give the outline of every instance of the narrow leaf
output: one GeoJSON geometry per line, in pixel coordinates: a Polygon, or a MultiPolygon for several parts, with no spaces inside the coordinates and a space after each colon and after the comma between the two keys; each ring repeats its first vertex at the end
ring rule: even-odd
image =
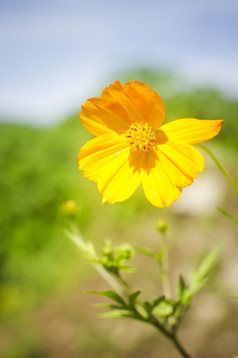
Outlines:
{"type": "Polygon", "coordinates": [[[216,208],[223,214],[223,215],[227,217],[238,225],[238,219],[237,219],[224,210],[219,207],[216,208]]]}
{"type": "Polygon", "coordinates": [[[155,258],[155,254],[154,253],[151,249],[143,247],[135,247],[136,251],[150,258],[155,258]]]}
{"type": "Polygon", "coordinates": [[[159,250],[158,253],[157,253],[155,258],[157,263],[160,265],[162,260],[162,258],[164,254],[164,250],[159,250]]]}
{"type": "Polygon", "coordinates": [[[87,291],[87,293],[92,293],[107,297],[108,298],[109,298],[119,303],[120,305],[125,306],[125,302],[124,301],[115,291],[111,290],[107,290],[103,291],[87,291]]]}
{"type": "Polygon", "coordinates": [[[220,241],[215,247],[205,258],[201,263],[197,269],[192,272],[191,276],[191,280],[190,287],[186,289],[184,294],[183,297],[183,302],[184,304],[188,303],[191,298],[197,293],[206,282],[209,277],[210,274],[215,265],[216,265],[218,256],[220,252],[222,245],[220,241]]]}
{"type": "Polygon", "coordinates": [[[120,265],[119,268],[121,270],[129,272],[135,272],[136,270],[136,268],[132,266],[124,265],[120,265]]]}
{"type": "Polygon", "coordinates": [[[137,291],[133,293],[129,296],[129,304],[133,306],[134,306],[136,299],[139,295],[140,295],[141,291],[137,291]]]}
{"type": "Polygon", "coordinates": [[[184,294],[187,287],[186,283],[182,275],[179,275],[179,285],[177,289],[178,297],[181,298],[184,294]]]}
{"type": "Polygon", "coordinates": [[[142,318],[143,316],[143,319],[148,318],[148,312],[145,308],[144,305],[137,303],[139,304],[135,304],[135,308],[138,313],[142,318]]]}
{"type": "Polygon", "coordinates": [[[106,318],[115,318],[126,317],[135,318],[135,316],[131,311],[125,310],[111,310],[113,311],[106,312],[99,314],[101,317],[106,318]]]}
{"type": "Polygon", "coordinates": [[[96,307],[100,308],[115,309],[122,309],[122,307],[117,305],[112,304],[100,303],[94,303],[93,306],[96,307]]]}

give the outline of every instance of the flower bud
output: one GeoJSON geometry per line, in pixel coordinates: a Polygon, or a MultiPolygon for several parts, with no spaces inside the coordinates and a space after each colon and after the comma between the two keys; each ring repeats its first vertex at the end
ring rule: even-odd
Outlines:
{"type": "Polygon", "coordinates": [[[159,220],[158,221],[155,227],[157,231],[163,234],[166,233],[169,227],[168,224],[165,220],[161,219],[159,220]]]}
{"type": "Polygon", "coordinates": [[[78,208],[76,202],[73,200],[69,200],[65,202],[64,202],[61,207],[61,211],[66,215],[67,215],[71,216],[76,214],[78,210],[78,208]]]}

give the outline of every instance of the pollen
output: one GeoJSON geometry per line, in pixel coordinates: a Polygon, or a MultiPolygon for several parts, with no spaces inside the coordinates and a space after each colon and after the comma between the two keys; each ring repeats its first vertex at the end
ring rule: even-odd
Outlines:
{"type": "Polygon", "coordinates": [[[137,122],[132,124],[128,130],[126,131],[125,136],[127,141],[130,145],[132,150],[135,151],[147,151],[152,148],[156,139],[156,134],[149,125],[150,124],[146,123],[137,122]]]}

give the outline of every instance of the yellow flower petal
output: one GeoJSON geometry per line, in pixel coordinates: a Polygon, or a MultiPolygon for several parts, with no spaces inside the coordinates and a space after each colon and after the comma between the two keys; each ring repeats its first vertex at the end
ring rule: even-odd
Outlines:
{"type": "Polygon", "coordinates": [[[193,180],[191,177],[186,176],[186,174],[176,165],[176,161],[173,161],[161,151],[158,148],[157,152],[157,156],[158,154],[160,164],[162,168],[169,178],[170,182],[174,185],[182,188],[192,184],[193,180]]]}
{"type": "Polygon", "coordinates": [[[160,129],[162,131],[171,139],[180,140],[189,143],[198,143],[206,141],[212,138],[217,135],[220,131],[222,123],[224,123],[224,120],[200,120],[193,118],[184,118],[186,119],[181,119],[173,121],[163,125],[160,129]]]}
{"type": "Polygon", "coordinates": [[[82,106],[82,110],[80,114],[80,119],[87,130],[96,136],[102,135],[114,131],[119,134],[125,133],[132,123],[137,122],[148,123],[154,131],[161,125],[164,119],[164,107],[162,99],[156,92],[149,88],[144,84],[137,81],[135,83],[131,81],[127,82],[123,85],[118,81],[117,81],[108,87],[110,88],[105,88],[101,96],[102,97],[95,97],[88,100],[85,105],[82,106]]]}
{"type": "Polygon", "coordinates": [[[131,165],[130,158],[130,152],[129,148],[122,151],[117,155],[114,155],[113,160],[105,166],[99,177],[98,182],[98,187],[99,193],[103,196],[102,203],[109,202],[110,204],[123,201],[129,198],[135,191],[141,182],[141,178],[142,172],[138,170],[135,170],[135,166],[131,165]]]}
{"type": "Polygon", "coordinates": [[[87,178],[93,181],[97,182],[99,175],[104,168],[109,162],[110,165],[118,154],[116,154],[120,152],[128,146],[125,142],[123,142],[120,136],[112,132],[111,133],[100,136],[93,139],[88,142],[83,146],[78,155],[77,159],[79,163],[79,170],[83,170],[83,175],[87,178]]]}
{"type": "Polygon", "coordinates": [[[192,180],[197,177],[197,173],[203,171],[204,167],[204,158],[200,152],[195,148],[189,144],[178,141],[169,140],[163,144],[157,146],[158,154],[159,159],[160,157],[159,151],[164,155],[161,158],[163,167],[167,167],[168,174],[171,178],[171,181],[176,185],[183,187],[191,184],[192,180]],[[171,167],[170,163],[177,168],[177,173],[171,167]],[[178,172],[182,173],[185,178],[183,179],[181,175],[178,172]],[[168,162],[164,161],[165,158],[167,158],[168,162]]]}
{"type": "Polygon", "coordinates": [[[158,157],[156,153],[150,150],[148,157],[148,168],[145,172],[142,181],[144,192],[147,198],[150,202],[153,205],[161,208],[170,206],[171,204],[179,198],[181,192],[181,188],[174,186],[171,182],[167,174],[162,166],[158,157]]]}

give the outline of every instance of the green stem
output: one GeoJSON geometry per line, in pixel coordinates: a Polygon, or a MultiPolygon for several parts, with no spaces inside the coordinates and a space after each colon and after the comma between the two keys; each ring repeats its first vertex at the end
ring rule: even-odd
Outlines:
{"type": "Polygon", "coordinates": [[[162,236],[162,249],[161,268],[162,284],[163,288],[163,292],[166,297],[171,297],[171,293],[169,275],[169,269],[168,250],[168,241],[166,233],[163,233],[162,236]]]}
{"type": "Polygon", "coordinates": [[[131,291],[130,287],[125,280],[121,277],[120,273],[118,273],[117,278],[123,287],[124,287],[125,291],[125,293],[126,291],[128,296],[131,292],[131,291]]]}
{"type": "Polygon", "coordinates": [[[185,349],[181,344],[176,336],[177,335],[173,335],[171,338],[171,339],[176,347],[177,347],[178,350],[184,358],[191,358],[191,357],[185,349]]]}
{"type": "Polygon", "coordinates": [[[127,298],[128,294],[128,289],[126,288],[124,284],[123,286],[121,281],[118,277],[114,276],[107,271],[104,267],[97,263],[93,263],[92,265],[101,276],[109,285],[112,289],[116,291],[118,294],[124,298],[127,298]]]}
{"type": "Polygon", "coordinates": [[[206,147],[201,144],[197,144],[197,146],[204,150],[213,160],[219,168],[227,178],[237,193],[238,195],[238,186],[235,181],[229,173],[220,162],[212,152],[206,147]]]}
{"type": "Polygon", "coordinates": [[[165,336],[172,341],[175,346],[183,357],[186,358],[191,358],[191,357],[179,341],[175,333],[171,333],[155,318],[152,314],[151,317],[151,322],[148,323],[152,323],[157,330],[158,330],[165,336]]]}
{"type": "Polygon", "coordinates": [[[96,252],[88,252],[87,244],[83,239],[80,234],[77,227],[74,224],[72,227],[72,231],[65,231],[65,233],[69,239],[73,241],[79,248],[90,262],[95,269],[101,276],[109,285],[111,287],[120,295],[124,298],[127,298],[129,290],[129,289],[128,285],[124,282],[123,282],[122,278],[117,276],[113,275],[106,270],[102,265],[98,263],[93,261],[92,258],[97,259],[97,257],[96,252]]]}
{"type": "Polygon", "coordinates": [[[227,217],[231,220],[238,225],[238,219],[235,218],[224,210],[218,207],[217,208],[223,215],[227,217]]]}

